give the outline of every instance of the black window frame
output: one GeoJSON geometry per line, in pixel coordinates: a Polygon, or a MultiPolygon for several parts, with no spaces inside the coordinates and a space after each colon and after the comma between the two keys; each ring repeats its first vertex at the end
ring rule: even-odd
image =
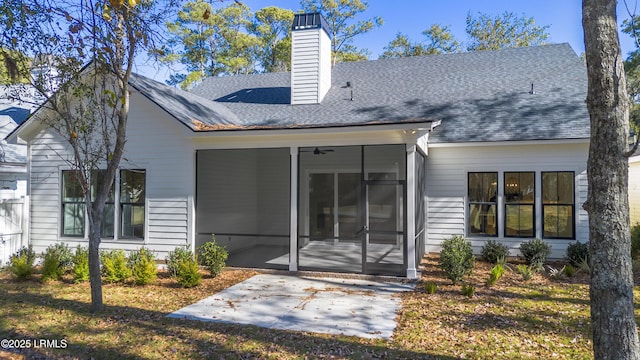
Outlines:
{"type": "MultiPolygon", "coordinates": [[[[499,189],[498,185],[499,173],[496,171],[481,171],[477,172],[467,172],[467,197],[468,201],[467,206],[467,223],[466,225],[468,236],[473,237],[490,237],[494,238],[499,236],[499,231],[500,221],[498,211],[498,193],[499,189]],[[494,195],[494,201],[487,202],[485,201],[471,201],[470,186],[472,174],[481,174],[485,175],[490,174],[495,175],[495,182],[496,180],[494,195]],[[471,209],[472,205],[478,205],[491,207],[493,205],[495,224],[495,234],[472,232],[471,219],[471,209]]],[[[485,180],[483,176],[483,186],[485,180]]]]}
{"type": "MultiPolygon", "coordinates": [[[[146,193],[147,189],[146,178],[146,169],[120,169],[119,200],[119,213],[118,217],[119,225],[119,239],[133,239],[144,240],[146,235],[145,233],[146,219],[146,193]],[[142,196],[138,201],[123,201],[125,192],[123,186],[125,183],[125,176],[122,175],[126,172],[136,173],[134,172],[142,173],[144,177],[142,183],[143,187],[142,196]],[[128,227],[141,226],[141,236],[125,234],[125,227],[124,223],[125,217],[124,217],[127,213],[124,209],[130,206],[132,211],[136,208],[140,208],[144,209],[142,214],[143,218],[141,224],[134,224],[128,225],[128,227]]],[[[134,216],[131,211],[129,214],[133,217],[134,216]]],[[[131,233],[135,233],[135,228],[131,233]]]]}
{"type": "Polygon", "coordinates": [[[532,238],[536,236],[536,209],[535,205],[536,201],[536,187],[535,182],[536,171],[504,171],[503,174],[503,187],[502,185],[504,200],[504,207],[503,205],[504,212],[503,231],[504,237],[515,238],[532,238]],[[507,206],[527,207],[531,207],[531,215],[532,232],[531,234],[515,235],[509,235],[507,231],[508,217],[507,206]],[[521,184],[520,177],[523,174],[530,174],[533,178],[533,202],[514,201],[510,201],[507,189],[507,178],[508,174],[518,174],[518,184],[521,184]]]}
{"type": "MultiPolygon", "coordinates": [[[[110,193],[106,200],[104,209],[103,214],[100,235],[102,239],[115,239],[115,205],[116,201],[115,192],[115,186],[116,180],[115,178],[112,184],[110,193]],[[108,223],[104,220],[107,220],[109,214],[107,211],[109,205],[112,209],[110,214],[112,219],[111,224],[112,228],[110,234],[105,232],[108,230],[106,226],[108,223]]],[[[100,169],[98,170],[93,170],[91,173],[91,200],[94,201],[95,199],[95,195],[96,189],[98,185],[104,178],[104,174],[106,173],[106,169],[100,169]]]]}
{"type": "Polygon", "coordinates": [[[65,201],[65,194],[67,194],[66,187],[67,183],[65,174],[69,174],[70,177],[73,178],[82,193],[81,180],[79,174],[75,175],[72,173],[77,173],[80,171],[70,169],[61,171],[61,178],[60,182],[61,186],[60,201],[61,202],[60,209],[61,219],[60,224],[61,226],[60,230],[61,236],[66,237],[82,238],[85,237],[86,229],[86,204],[83,194],[78,200],[72,201],[65,201]],[[70,205],[79,206],[81,210],[81,224],[82,222],[81,232],[77,234],[69,234],[65,232],[66,228],[65,223],[66,216],[65,215],[66,205],[70,205]]]}
{"type": "MultiPolygon", "coordinates": [[[[575,202],[576,202],[575,195],[576,190],[575,181],[575,171],[543,171],[541,174],[541,181],[542,213],[542,238],[549,239],[567,239],[572,240],[576,238],[576,225],[575,202]],[[545,225],[545,211],[547,207],[570,207],[571,221],[572,221],[571,228],[571,236],[567,237],[559,236],[546,236],[545,225]],[[561,173],[571,174],[572,183],[571,181],[572,192],[571,197],[572,203],[561,203],[559,200],[560,196],[556,196],[558,202],[548,203],[545,196],[545,174],[553,174],[554,172],[557,176],[561,173]]],[[[560,193],[559,192],[560,185],[558,180],[556,180],[556,194],[560,193]]]]}

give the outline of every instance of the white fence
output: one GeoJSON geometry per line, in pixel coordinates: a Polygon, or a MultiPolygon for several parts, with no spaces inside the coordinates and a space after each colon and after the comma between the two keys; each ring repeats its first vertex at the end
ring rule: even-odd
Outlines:
{"type": "Polygon", "coordinates": [[[28,197],[23,197],[19,199],[0,200],[0,267],[7,264],[10,256],[16,252],[20,248],[27,245],[28,239],[27,233],[28,207],[28,197]]]}

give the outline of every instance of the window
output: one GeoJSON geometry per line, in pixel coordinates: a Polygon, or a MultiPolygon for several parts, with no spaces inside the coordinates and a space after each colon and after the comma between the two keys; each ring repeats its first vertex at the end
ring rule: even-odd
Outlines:
{"type": "Polygon", "coordinates": [[[535,193],[535,172],[504,172],[504,179],[505,216],[504,229],[504,235],[511,237],[535,237],[535,223],[534,219],[535,209],[534,205],[535,193]]]}
{"type": "MultiPolygon", "coordinates": [[[[114,212],[115,204],[114,188],[113,184],[108,195],[103,212],[101,227],[101,238],[114,238],[114,212]]],[[[93,202],[95,199],[98,187],[103,185],[106,172],[106,170],[98,170],[92,172],[91,185],[91,196],[93,202]]]]}
{"type": "Polygon", "coordinates": [[[120,175],[120,235],[124,238],[144,238],[145,208],[145,170],[121,170],[120,175]]]}
{"type": "Polygon", "coordinates": [[[468,174],[468,178],[469,226],[469,234],[474,235],[497,236],[497,186],[498,173],[494,172],[473,172],[468,174]]]}
{"type": "MultiPolygon", "coordinates": [[[[120,218],[119,225],[120,225],[119,238],[144,238],[145,210],[145,170],[120,170],[120,193],[115,192],[115,180],[110,189],[105,204],[100,232],[102,238],[115,238],[115,228],[117,215],[120,218]],[[116,214],[116,204],[119,204],[119,215],[116,214]]],[[[85,237],[85,204],[83,194],[84,192],[76,170],[62,170],[62,194],[61,203],[62,219],[62,236],[85,237]]],[[[91,200],[95,200],[98,187],[103,185],[106,173],[104,169],[91,172],[90,188],[91,200]]]]}
{"type": "Polygon", "coordinates": [[[558,238],[573,239],[575,226],[574,223],[574,201],[575,197],[574,188],[574,180],[575,176],[573,172],[542,172],[543,226],[543,237],[548,238],[558,238]]]}
{"type": "Polygon", "coordinates": [[[62,236],[84,236],[85,230],[85,205],[82,187],[79,178],[79,171],[71,170],[62,171],[62,236]]]}

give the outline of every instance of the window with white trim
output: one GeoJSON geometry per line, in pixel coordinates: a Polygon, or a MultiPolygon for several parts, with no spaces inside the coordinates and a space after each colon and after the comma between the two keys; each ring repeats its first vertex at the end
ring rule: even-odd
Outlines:
{"type": "Polygon", "coordinates": [[[61,230],[63,236],[84,236],[85,230],[85,202],[83,194],[83,188],[80,181],[79,172],[76,170],[64,170],[61,175],[62,179],[61,214],[62,221],[61,230]]]}
{"type": "MultiPolygon", "coordinates": [[[[107,197],[103,211],[101,226],[101,238],[114,238],[114,223],[115,191],[115,187],[112,183],[112,186],[107,197]]],[[[91,185],[91,198],[93,202],[95,199],[98,187],[103,185],[106,172],[106,170],[98,170],[92,172],[91,185]]]]}
{"type": "MultiPolygon", "coordinates": [[[[102,238],[115,238],[116,232],[115,228],[116,220],[119,227],[118,238],[143,239],[145,223],[146,175],[145,170],[136,169],[134,170],[121,170],[118,177],[119,183],[119,192],[115,192],[115,185],[118,181],[114,181],[106,200],[102,218],[101,233],[102,238]]],[[[61,236],[70,236],[85,237],[85,231],[86,209],[84,199],[84,193],[77,170],[63,170],[61,175],[62,179],[61,200],[61,236]]],[[[90,186],[91,201],[95,200],[98,187],[104,182],[105,170],[98,170],[91,173],[90,186]]]]}
{"type": "Polygon", "coordinates": [[[145,181],[145,170],[121,170],[120,175],[120,236],[124,238],[144,238],[145,210],[145,194],[146,190],[145,181]]]}

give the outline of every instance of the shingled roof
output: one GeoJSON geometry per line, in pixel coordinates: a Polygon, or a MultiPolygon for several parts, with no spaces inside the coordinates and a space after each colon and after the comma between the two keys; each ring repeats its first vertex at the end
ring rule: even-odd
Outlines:
{"type": "MultiPolygon", "coordinates": [[[[201,115],[198,130],[321,127],[436,121],[443,121],[431,134],[430,142],[505,141],[516,140],[567,139],[589,138],[589,118],[585,103],[587,86],[585,66],[567,43],[524,48],[379,60],[338,64],[333,68],[331,89],[321,104],[303,105],[290,105],[290,73],[276,73],[207,78],[188,95],[177,92],[181,98],[176,104],[195,101],[196,105],[182,104],[201,115]],[[215,110],[221,117],[207,116],[207,106],[215,110]]],[[[159,99],[155,102],[171,111],[175,106],[163,106],[165,100],[159,99]]],[[[165,92],[153,90],[161,96],[165,92]]]]}

